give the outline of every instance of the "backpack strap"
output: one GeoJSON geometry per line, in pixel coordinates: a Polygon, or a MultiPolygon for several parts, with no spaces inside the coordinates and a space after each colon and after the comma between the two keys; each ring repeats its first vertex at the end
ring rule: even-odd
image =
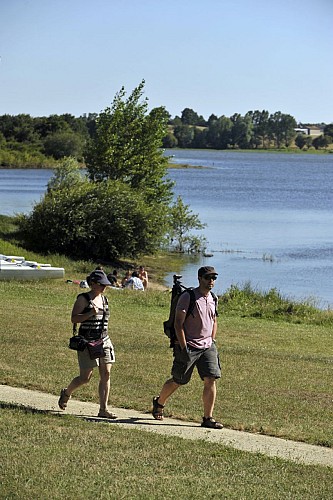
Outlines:
{"type": "Polygon", "coordinates": [[[190,315],[194,316],[193,313],[196,301],[194,290],[193,288],[189,288],[186,291],[189,293],[190,297],[190,301],[187,313],[186,314],[186,318],[190,315]]]}
{"type": "Polygon", "coordinates": [[[215,314],[217,318],[219,316],[218,311],[218,297],[214,292],[210,291],[211,294],[214,300],[215,304],[215,314]]]}
{"type": "MultiPolygon", "coordinates": [[[[190,297],[190,301],[188,310],[186,316],[186,318],[190,315],[194,316],[193,313],[196,301],[194,290],[193,288],[189,288],[184,291],[187,291],[189,293],[190,297]]],[[[214,300],[215,304],[215,312],[216,318],[218,315],[218,298],[216,294],[214,292],[210,291],[211,295],[214,300]]]]}

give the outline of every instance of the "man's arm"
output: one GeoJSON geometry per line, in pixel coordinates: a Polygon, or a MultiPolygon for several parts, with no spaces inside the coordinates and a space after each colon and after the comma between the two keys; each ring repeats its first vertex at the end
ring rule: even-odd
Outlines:
{"type": "Polygon", "coordinates": [[[186,318],[186,311],[182,310],[176,309],[174,325],[177,338],[178,341],[181,348],[182,349],[186,348],[186,341],[185,334],[183,326],[186,318]]]}
{"type": "Polygon", "coordinates": [[[212,337],[213,341],[215,341],[217,330],[217,319],[215,316],[212,332],[212,337]]]}

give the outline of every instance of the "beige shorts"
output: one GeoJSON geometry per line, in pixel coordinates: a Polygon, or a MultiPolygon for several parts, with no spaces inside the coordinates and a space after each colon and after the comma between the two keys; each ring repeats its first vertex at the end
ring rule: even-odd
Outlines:
{"type": "Polygon", "coordinates": [[[95,359],[91,359],[87,348],[84,349],[84,351],[77,351],[79,367],[84,370],[88,369],[92,369],[99,366],[101,364],[109,364],[115,362],[115,355],[113,346],[109,337],[106,337],[103,342],[103,349],[107,356],[101,358],[95,359]]]}

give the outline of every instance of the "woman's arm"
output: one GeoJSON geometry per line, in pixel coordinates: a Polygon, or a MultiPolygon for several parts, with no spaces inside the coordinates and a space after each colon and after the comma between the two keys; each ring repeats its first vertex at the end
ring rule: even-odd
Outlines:
{"type": "Polygon", "coordinates": [[[72,323],[81,323],[87,320],[98,313],[99,310],[97,306],[93,305],[87,312],[83,312],[86,307],[87,307],[87,303],[86,299],[82,296],[79,296],[74,304],[72,311],[71,318],[72,323]]]}

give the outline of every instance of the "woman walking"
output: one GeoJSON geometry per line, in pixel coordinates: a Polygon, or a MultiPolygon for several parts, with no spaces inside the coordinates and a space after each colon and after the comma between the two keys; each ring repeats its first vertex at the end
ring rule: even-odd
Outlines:
{"type": "Polygon", "coordinates": [[[62,389],[58,403],[60,409],[65,410],[69,399],[74,391],[90,381],[94,368],[98,367],[99,371],[99,402],[100,406],[98,417],[114,419],[116,415],[108,410],[108,402],[110,387],[110,372],[112,364],[116,361],[113,346],[108,334],[108,323],[110,314],[107,299],[103,294],[106,287],[111,285],[105,274],[102,270],[94,270],[87,279],[88,284],[91,289],[89,292],[79,294],[73,307],[71,318],[72,324],[80,323],[79,335],[83,337],[88,341],[103,340],[100,357],[93,359],[87,346],[83,351],[78,351],[78,361],[80,372],[78,376],[73,379],[67,387],[62,389]]]}

